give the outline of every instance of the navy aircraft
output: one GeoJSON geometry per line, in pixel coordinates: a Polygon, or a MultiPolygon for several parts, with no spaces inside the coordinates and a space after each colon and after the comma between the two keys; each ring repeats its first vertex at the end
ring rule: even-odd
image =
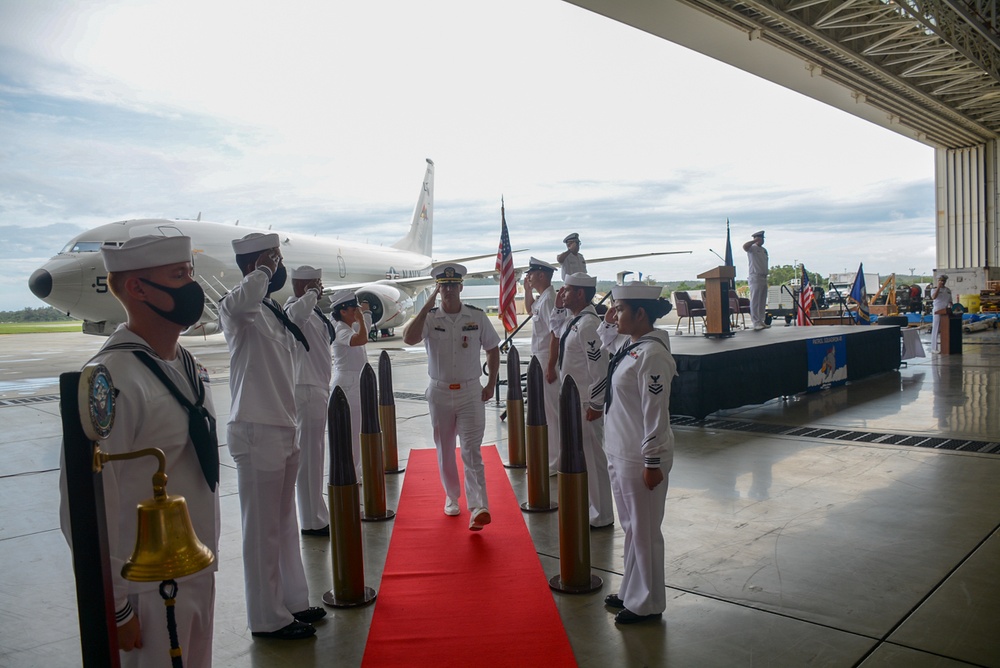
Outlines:
{"type": "MultiPolygon", "coordinates": [[[[83,320],[83,333],[108,336],[127,318],[122,306],[109,291],[107,273],[99,250],[106,245],[119,246],[131,238],[144,235],[184,235],[192,238],[194,274],[206,294],[206,306],[201,320],[184,334],[191,335],[219,333],[218,302],[242,280],[230,242],[252,232],[270,231],[197,220],[137,219],[106,224],[83,233],[71,240],[60,252],[29,277],[29,288],[36,297],[61,311],[83,320]]],[[[359,301],[367,301],[372,312],[373,332],[389,332],[405,323],[420,305],[434,283],[429,272],[435,261],[432,257],[434,162],[427,158],[426,171],[407,235],[388,247],[341,240],[331,240],[305,234],[278,232],[285,266],[291,268],[308,265],[322,269],[325,293],[343,289],[356,289],[359,301]]],[[[273,296],[280,305],[291,293],[291,280],[273,296]]],[[[640,255],[598,258],[587,262],[665,254],[648,252],[640,255]]],[[[458,263],[492,256],[496,253],[450,259],[458,263]]],[[[468,274],[471,278],[496,274],[492,271],[468,274]]]]}

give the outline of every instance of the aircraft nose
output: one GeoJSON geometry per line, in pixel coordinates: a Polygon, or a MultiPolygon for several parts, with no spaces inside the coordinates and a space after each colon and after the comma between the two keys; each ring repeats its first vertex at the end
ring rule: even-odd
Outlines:
{"type": "Polygon", "coordinates": [[[51,294],[53,282],[51,274],[45,268],[39,268],[33,272],[29,279],[28,284],[30,290],[38,299],[45,300],[51,294]]]}

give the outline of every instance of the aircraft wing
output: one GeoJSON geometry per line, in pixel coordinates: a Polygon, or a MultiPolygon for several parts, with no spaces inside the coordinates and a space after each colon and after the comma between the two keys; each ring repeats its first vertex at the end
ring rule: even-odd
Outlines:
{"type": "MultiPolygon", "coordinates": [[[[635,258],[640,258],[672,254],[689,254],[693,251],[688,250],[686,251],[665,251],[625,255],[594,258],[585,258],[587,264],[635,258]]],[[[553,263],[556,266],[562,266],[558,263],[553,263]]]]}

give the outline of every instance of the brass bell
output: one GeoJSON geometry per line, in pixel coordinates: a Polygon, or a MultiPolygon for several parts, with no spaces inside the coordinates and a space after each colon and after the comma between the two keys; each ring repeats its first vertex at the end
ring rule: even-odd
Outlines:
{"type": "Polygon", "coordinates": [[[186,502],[183,496],[161,493],[139,503],[137,507],[137,526],[135,548],[130,558],[122,568],[122,576],[128,580],[140,582],[160,581],[174,579],[195,573],[213,564],[216,558],[211,550],[199,540],[193,529],[186,502]]]}

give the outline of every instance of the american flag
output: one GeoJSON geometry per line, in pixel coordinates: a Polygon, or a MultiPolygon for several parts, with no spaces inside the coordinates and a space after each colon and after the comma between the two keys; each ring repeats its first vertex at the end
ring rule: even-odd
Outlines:
{"type": "Polygon", "coordinates": [[[809,315],[814,299],[813,287],[809,280],[808,275],[803,264],[802,269],[801,287],[798,298],[797,325],[802,326],[807,326],[812,325],[809,315]]]}
{"type": "Polygon", "coordinates": [[[499,310],[506,333],[511,333],[517,326],[517,321],[515,303],[516,283],[512,257],[512,252],[505,218],[503,200],[501,206],[501,222],[502,226],[496,262],[496,269],[500,275],[499,298],[499,310]]]}

